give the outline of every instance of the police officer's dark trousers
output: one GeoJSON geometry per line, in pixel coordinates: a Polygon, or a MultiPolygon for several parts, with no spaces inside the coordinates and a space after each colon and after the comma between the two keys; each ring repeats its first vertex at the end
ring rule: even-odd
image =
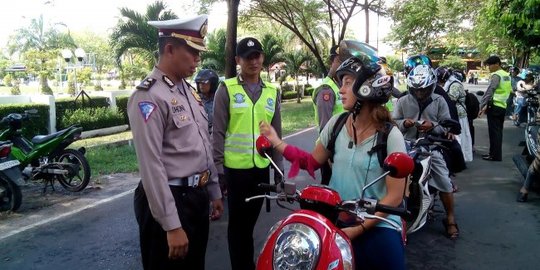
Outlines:
{"type": "Polygon", "coordinates": [[[489,143],[489,154],[493,159],[498,161],[502,160],[502,149],[503,131],[506,109],[496,106],[492,105],[488,107],[486,112],[488,125],[489,143]]]}
{"type": "Polygon", "coordinates": [[[139,225],[140,243],[143,266],[145,270],[185,269],[204,270],[205,266],[205,256],[208,238],[209,228],[209,199],[208,194],[205,188],[201,188],[170,186],[173,197],[174,197],[180,220],[189,242],[187,255],[184,259],[172,260],[168,259],[168,246],[166,233],[158,222],[153,217],[150,211],[146,195],[141,182],[135,191],[134,200],[134,205],[136,218],[139,225]]]}
{"type": "Polygon", "coordinates": [[[258,199],[249,202],[245,202],[246,198],[262,194],[264,193],[258,188],[258,183],[269,183],[269,167],[265,168],[237,169],[224,168],[226,179],[228,183],[228,208],[229,212],[228,235],[228,242],[231,264],[231,268],[235,270],[251,270],[255,269],[254,258],[253,231],[257,221],[264,199],[258,199]]]}

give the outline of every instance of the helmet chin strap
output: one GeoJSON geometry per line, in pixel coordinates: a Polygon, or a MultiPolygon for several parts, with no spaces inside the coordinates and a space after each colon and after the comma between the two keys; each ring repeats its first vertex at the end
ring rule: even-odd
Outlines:
{"type": "Polygon", "coordinates": [[[362,107],[362,103],[360,101],[356,101],[353,110],[352,126],[353,132],[353,138],[354,142],[349,142],[348,148],[351,149],[352,149],[353,145],[356,145],[357,137],[355,125],[354,125],[356,117],[359,113],[362,107]]]}

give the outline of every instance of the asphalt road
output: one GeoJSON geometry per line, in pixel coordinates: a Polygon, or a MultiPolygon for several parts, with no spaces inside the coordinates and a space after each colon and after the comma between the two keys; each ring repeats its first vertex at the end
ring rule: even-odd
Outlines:
{"type": "MultiPolygon", "coordinates": [[[[522,204],[514,201],[520,185],[520,177],[511,159],[512,155],[523,150],[518,145],[523,136],[523,129],[515,127],[508,120],[505,125],[503,153],[503,162],[490,162],[481,160],[480,155],[486,153],[488,145],[486,119],[475,120],[477,133],[475,160],[468,164],[468,168],[454,179],[460,190],[455,196],[457,221],[462,234],[456,242],[443,237],[442,213],[438,215],[420,231],[410,236],[406,249],[408,269],[537,269],[536,251],[540,240],[540,197],[536,194],[530,194],[530,203],[522,204]]],[[[0,235],[0,270],[18,269],[142,269],[138,247],[138,234],[132,207],[132,192],[113,200],[76,213],[6,237],[11,232],[1,231],[5,236],[0,235]]],[[[207,254],[207,270],[230,270],[228,255],[226,231],[227,219],[226,214],[220,221],[212,222],[207,254]]],[[[260,250],[268,229],[280,218],[289,212],[273,205],[272,212],[266,213],[263,208],[255,233],[256,250],[260,250]]],[[[312,130],[305,133],[291,137],[286,141],[306,149],[311,149],[316,133],[312,130]]],[[[54,215],[43,209],[28,213],[33,219],[42,220],[54,215]]],[[[313,182],[304,174],[296,180],[300,186],[313,182]]],[[[82,204],[73,203],[60,208],[65,212],[73,208],[80,208],[82,204]]],[[[12,218],[0,218],[0,227],[9,227],[12,218]]],[[[473,91],[482,89],[486,86],[468,86],[473,91]]],[[[125,190],[133,188],[128,185],[125,190]]]]}

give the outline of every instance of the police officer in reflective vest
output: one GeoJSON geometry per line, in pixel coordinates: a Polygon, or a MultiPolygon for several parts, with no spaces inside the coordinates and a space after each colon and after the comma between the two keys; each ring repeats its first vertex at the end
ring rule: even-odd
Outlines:
{"type": "Polygon", "coordinates": [[[327,76],[323,79],[322,84],[315,89],[312,95],[312,97],[315,113],[315,124],[319,126],[319,131],[322,130],[330,118],[334,115],[344,112],[343,105],[339,93],[339,88],[334,79],[335,73],[341,62],[337,52],[338,46],[337,44],[330,49],[330,54],[329,58],[331,65],[327,76]]]}
{"type": "Polygon", "coordinates": [[[141,254],[144,269],[196,269],[203,270],[205,266],[205,255],[209,231],[209,216],[215,220],[221,216],[223,209],[217,171],[213,162],[206,113],[196,90],[186,82],[185,78],[192,76],[200,60],[199,52],[206,50],[203,39],[206,32],[207,16],[203,15],[192,18],[163,21],[150,21],[149,24],[159,29],[159,38],[158,43],[159,61],[147,78],[143,80],[129,99],[128,106],[128,114],[138,161],[141,180],[134,193],[134,207],[139,229],[141,254]],[[209,201],[212,202],[213,212],[209,213],[209,201]]]}
{"type": "Polygon", "coordinates": [[[483,62],[488,65],[489,70],[491,73],[490,82],[485,94],[482,99],[480,107],[481,109],[479,116],[485,113],[487,115],[489,139],[490,140],[489,153],[482,156],[483,159],[489,161],[502,161],[502,151],[503,129],[505,114],[507,105],[506,101],[512,90],[510,75],[501,68],[501,59],[497,56],[491,56],[483,62]]]}
{"type": "MultiPolygon", "coordinates": [[[[255,200],[245,203],[245,198],[263,194],[258,187],[258,183],[269,183],[269,161],[258,154],[255,148],[255,142],[260,133],[259,128],[259,122],[264,121],[272,124],[281,138],[281,126],[280,103],[278,92],[272,84],[261,79],[260,75],[264,58],[262,46],[257,39],[249,37],[239,41],[236,51],[236,62],[241,68],[239,76],[224,80],[218,89],[214,101],[214,160],[220,177],[224,177],[228,185],[228,207],[229,211],[228,238],[229,251],[232,269],[238,270],[255,269],[254,259],[253,231],[260,212],[263,200],[255,200]]],[[[282,156],[274,150],[273,157],[279,168],[283,168],[282,156]]]]}

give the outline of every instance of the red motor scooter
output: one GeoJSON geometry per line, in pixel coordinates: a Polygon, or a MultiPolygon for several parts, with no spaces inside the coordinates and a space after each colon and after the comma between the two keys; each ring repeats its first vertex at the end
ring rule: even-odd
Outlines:
{"type": "MultiPolygon", "coordinates": [[[[326,186],[318,185],[309,185],[301,191],[297,190],[295,183],[284,181],[275,185],[261,184],[260,187],[266,191],[277,193],[275,196],[263,195],[247,198],[246,201],[263,198],[276,200],[278,205],[285,208],[281,203],[286,202],[292,203],[299,202],[300,208],[275,224],[270,230],[266,241],[257,262],[257,269],[310,270],[336,270],[355,269],[353,252],[351,243],[347,236],[336,226],[339,214],[345,212],[357,217],[360,223],[367,219],[378,219],[391,225],[398,231],[402,231],[402,227],[390,220],[374,215],[375,211],[402,216],[410,214],[406,209],[387,206],[379,204],[377,200],[364,198],[348,201],[342,201],[338,193],[326,186]]],[[[414,161],[406,153],[391,153],[384,161],[384,173],[364,187],[363,191],[387,175],[398,178],[404,178],[414,170],[414,161]]],[[[275,166],[268,154],[272,144],[264,136],[260,136],[256,143],[258,152],[270,160],[273,165],[275,166]]],[[[283,174],[276,166],[276,172],[283,174]]]]}

